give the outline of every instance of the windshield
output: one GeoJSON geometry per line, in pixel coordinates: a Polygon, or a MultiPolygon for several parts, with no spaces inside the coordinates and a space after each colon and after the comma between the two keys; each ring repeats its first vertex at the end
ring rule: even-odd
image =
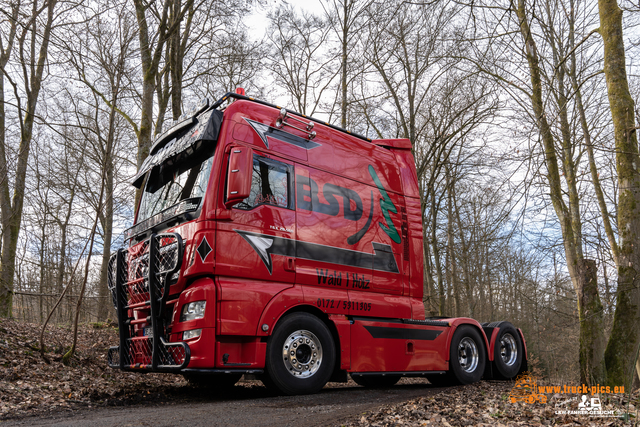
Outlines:
{"type": "Polygon", "coordinates": [[[141,198],[137,221],[139,223],[186,199],[195,198],[201,199],[205,194],[212,166],[213,156],[193,156],[176,165],[162,166],[152,169],[141,198]]]}

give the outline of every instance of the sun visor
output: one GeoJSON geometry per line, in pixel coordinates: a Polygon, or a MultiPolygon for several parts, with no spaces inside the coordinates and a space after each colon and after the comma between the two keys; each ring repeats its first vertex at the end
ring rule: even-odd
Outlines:
{"type": "Polygon", "coordinates": [[[206,144],[216,143],[218,137],[224,113],[218,110],[209,110],[196,117],[192,117],[174,126],[158,138],[150,151],[150,155],[146,158],[131,182],[135,187],[140,188],[146,175],[152,168],[164,164],[168,166],[181,161],[197,152],[206,144]]]}

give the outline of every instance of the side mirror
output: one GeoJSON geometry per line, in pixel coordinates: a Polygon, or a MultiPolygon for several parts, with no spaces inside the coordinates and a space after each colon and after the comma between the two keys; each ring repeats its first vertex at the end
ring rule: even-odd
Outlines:
{"type": "Polygon", "coordinates": [[[251,190],[253,166],[253,156],[252,149],[247,147],[233,147],[230,154],[227,178],[227,185],[225,206],[229,208],[234,205],[249,197],[251,190]]]}

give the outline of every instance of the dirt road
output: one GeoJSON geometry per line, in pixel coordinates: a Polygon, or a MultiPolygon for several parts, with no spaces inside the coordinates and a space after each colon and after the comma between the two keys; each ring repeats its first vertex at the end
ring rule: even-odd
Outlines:
{"type": "Polygon", "coordinates": [[[428,384],[426,380],[403,380],[396,386],[385,389],[367,389],[351,384],[324,389],[316,395],[289,397],[273,397],[256,382],[240,383],[223,396],[204,391],[190,396],[176,396],[170,400],[165,399],[155,400],[150,395],[147,404],[133,404],[120,407],[109,407],[87,408],[72,412],[0,422],[0,426],[26,425],[33,426],[89,426],[93,427],[114,426],[229,426],[334,426],[351,419],[359,419],[364,413],[383,405],[400,402],[434,393],[439,389],[428,384]]]}

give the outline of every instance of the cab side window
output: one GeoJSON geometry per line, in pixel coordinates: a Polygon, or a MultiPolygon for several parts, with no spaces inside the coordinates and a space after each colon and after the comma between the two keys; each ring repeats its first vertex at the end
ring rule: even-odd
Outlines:
{"type": "Polygon", "coordinates": [[[290,191],[292,171],[292,167],[284,163],[263,157],[254,155],[253,162],[252,184],[250,196],[235,206],[236,208],[248,210],[260,205],[265,204],[288,208],[292,208],[292,202],[289,195],[290,191]]]}

